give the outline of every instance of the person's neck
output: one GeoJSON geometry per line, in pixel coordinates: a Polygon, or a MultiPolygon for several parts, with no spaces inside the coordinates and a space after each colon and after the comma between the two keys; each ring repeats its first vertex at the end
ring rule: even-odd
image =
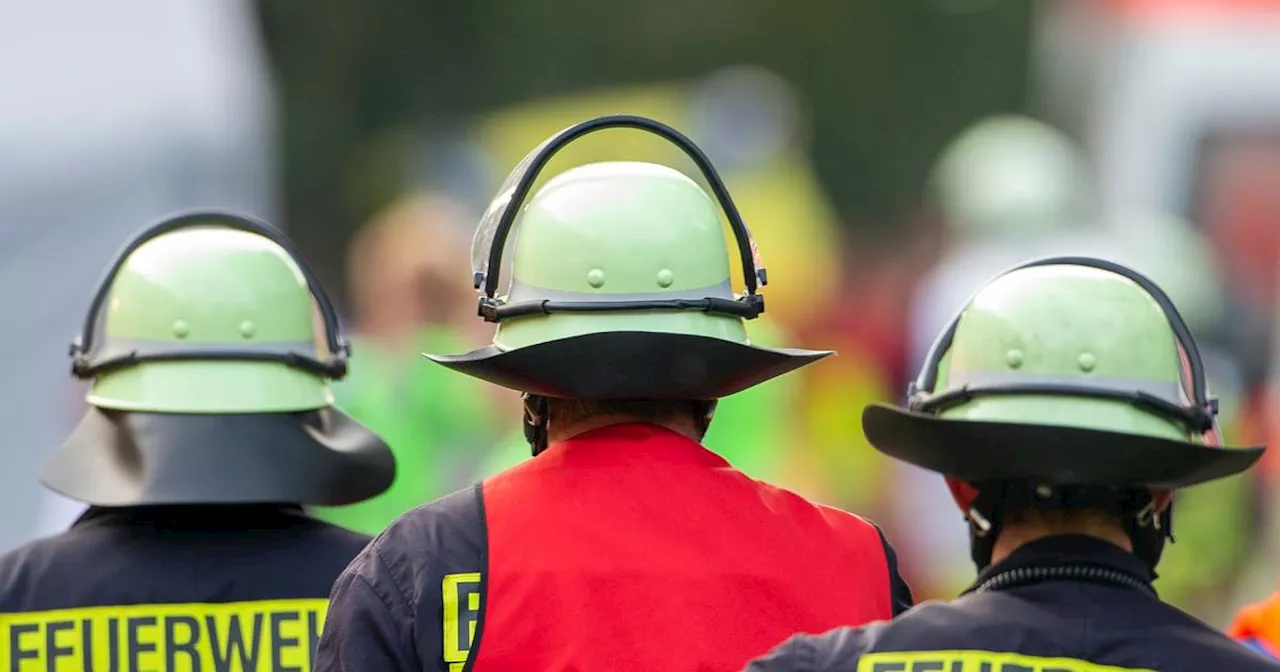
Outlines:
{"type": "Polygon", "coordinates": [[[663,428],[682,435],[696,442],[701,442],[701,434],[695,426],[692,420],[667,420],[661,421],[643,420],[623,415],[601,415],[581,419],[569,424],[558,424],[554,422],[549,423],[547,434],[547,443],[551,445],[565,441],[581,434],[612,425],[632,423],[648,424],[663,428]]]}
{"type": "Polygon", "coordinates": [[[1050,537],[1069,535],[1080,535],[1092,537],[1112,544],[1127,552],[1132,552],[1132,543],[1127,534],[1117,525],[1094,524],[1089,521],[1048,521],[1036,520],[1003,525],[992,551],[991,564],[999,563],[1019,548],[1027,544],[1050,537]]]}

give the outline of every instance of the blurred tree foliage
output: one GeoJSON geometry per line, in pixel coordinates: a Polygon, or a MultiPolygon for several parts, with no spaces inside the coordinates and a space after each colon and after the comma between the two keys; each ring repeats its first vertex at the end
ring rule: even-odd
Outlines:
{"type": "Polygon", "coordinates": [[[512,102],[607,84],[657,81],[699,75],[726,64],[751,63],[772,69],[790,80],[807,101],[812,115],[812,156],[822,180],[845,219],[852,226],[890,225],[917,201],[922,180],[942,142],[979,115],[1024,107],[1028,35],[1032,6],[1028,0],[366,0],[261,1],[264,37],[275,67],[283,111],[288,219],[300,242],[330,283],[340,282],[342,251],[351,232],[377,206],[355,195],[353,185],[397,178],[394,169],[368,160],[369,144],[398,128],[448,128],[472,113],[512,102]]]}

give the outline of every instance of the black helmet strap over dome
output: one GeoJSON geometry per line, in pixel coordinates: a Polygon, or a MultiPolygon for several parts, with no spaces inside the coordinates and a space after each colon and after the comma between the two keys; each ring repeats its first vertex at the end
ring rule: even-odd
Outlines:
{"type": "MultiPolygon", "coordinates": [[[[1067,265],[1095,268],[1120,275],[1140,286],[1160,306],[1186,359],[1190,381],[1190,405],[1176,399],[1164,399],[1139,390],[1131,392],[1057,382],[967,387],[934,394],[941,361],[949,350],[964,311],[956,315],[931,348],[917,378],[909,384],[909,409],[930,414],[985,394],[1047,394],[1119,399],[1180,422],[1195,432],[1217,434],[1218,399],[1209,397],[1203,362],[1189,328],[1166,293],[1146,276],[1123,265],[1097,258],[1072,256],[1046,258],[1024,263],[1000,275],[1038,266],[1067,265]]],[[[972,483],[978,493],[965,515],[970,532],[972,559],[980,569],[988,565],[1007,511],[1019,508],[1074,508],[1089,506],[1118,513],[1133,544],[1133,551],[1153,572],[1167,540],[1172,540],[1172,502],[1157,514],[1150,490],[1145,488],[1067,487],[1028,480],[972,483]]]]}
{"type": "Polygon", "coordinates": [[[80,379],[90,379],[107,371],[147,361],[209,360],[274,361],[334,379],[342,379],[346,374],[351,348],[341,334],[333,303],[300,252],[289,238],[275,228],[263,222],[241,215],[218,211],[196,211],[168,218],[139,232],[122,247],[102,277],[94,294],[81,333],[71,344],[70,353],[73,359],[72,373],[80,379]],[[157,237],[182,229],[211,226],[237,230],[261,236],[283,248],[292,258],[300,270],[317,305],[323,319],[330,359],[322,362],[309,353],[275,352],[230,348],[144,351],[137,349],[100,357],[95,352],[95,338],[99,325],[100,314],[115,278],[133,253],[144,244],[157,237]]]}
{"type": "Polygon", "coordinates": [[[499,194],[511,194],[500,210],[487,212],[478,230],[478,236],[488,230],[492,216],[498,215],[484,270],[475,269],[473,280],[477,289],[483,288],[478,312],[487,321],[496,323],[509,318],[558,312],[612,312],[621,311],[692,310],[747,319],[757,318],[764,310],[763,296],[757,293],[758,285],[767,285],[767,270],[757,263],[755,244],[723,181],[708,158],[695,143],[678,131],[653,119],[629,115],[608,115],[584,121],[561,131],[542,143],[522,160],[504,182],[499,194]],[[746,294],[734,300],[722,298],[612,301],[528,301],[509,304],[496,296],[505,244],[518,213],[543,168],[562,149],[573,141],[596,131],[618,128],[629,128],[648,132],[669,141],[686,154],[698,167],[714,194],[734,233],[745,277],[746,294]]]}

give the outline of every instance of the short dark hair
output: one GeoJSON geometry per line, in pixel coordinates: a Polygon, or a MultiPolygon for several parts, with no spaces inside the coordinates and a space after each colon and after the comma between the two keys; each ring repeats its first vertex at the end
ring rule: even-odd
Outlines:
{"type": "Polygon", "coordinates": [[[707,413],[710,402],[677,400],[583,400],[548,398],[548,415],[559,423],[572,423],[591,416],[612,415],[629,417],[641,422],[659,422],[692,418],[696,420],[707,413]]]}
{"type": "Polygon", "coordinates": [[[1030,481],[1011,481],[989,484],[983,487],[993,488],[1002,505],[1002,513],[1006,521],[1019,522],[1033,518],[1049,521],[1070,519],[1100,522],[1105,519],[1124,521],[1150,505],[1152,500],[1151,491],[1145,488],[1093,486],[1049,486],[1030,481]]]}

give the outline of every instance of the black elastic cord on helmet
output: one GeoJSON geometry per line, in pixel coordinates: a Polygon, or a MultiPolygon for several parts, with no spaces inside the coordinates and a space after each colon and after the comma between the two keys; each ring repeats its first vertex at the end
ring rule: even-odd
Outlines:
{"type": "Polygon", "coordinates": [[[148,361],[228,360],[243,361],[273,361],[335,379],[345,377],[351,351],[349,343],[342,337],[336,312],[331,300],[300,252],[291,240],[277,229],[264,222],[242,215],[221,211],[196,211],[168,218],[141,230],[121,248],[101,278],[95,291],[80,335],[72,341],[69,354],[73,357],[72,371],[76,377],[84,379],[92,378],[104,372],[148,361]],[[194,349],[180,352],[155,352],[135,351],[100,359],[94,359],[94,340],[103,306],[117,275],[132,254],[144,244],[157,237],[182,229],[201,226],[212,226],[242,231],[264,237],[284,249],[298,266],[322,316],[331,360],[323,361],[304,353],[269,353],[258,351],[242,351],[231,348],[215,350],[194,349]]]}
{"type": "Polygon", "coordinates": [[[283,353],[219,350],[207,350],[194,349],[178,352],[140,353],[133,351],[120,355],[100,358],[93,361],[84,371],[83,378],[91,378],[144,362],[183,361],[243,361],[276,362],[320,376],[334,377],[334,364],[298,353],[283,353]]]}
{"type": "Polygon", "coordinates": [[[697,311],[709,314],[752,319],[764,312],[763,295],[751,294],[737,300],[717,298],[694,299],[645,300],[606,302],[571,302],[544,300],[507,304],[480,302],[480,315],[490,322],[499,322],[508,318],[532,315],[548,315],[554,313],[611,312],[667,310],[697,311]]]}
{"type": "Polygon", "coordinates": [[[987,395],[1045,395],[1111,399],[1128,402],[1140,408],[1177,421],[1186,425],[1198,432],[1209,432],[1214,426],[1213,415],[1216,411],[1216,402],[1211,409],[1181,405],[1143,391],[1126,391],[1079,385],[1051,383],[966,386],[924,398],[912,405],[912,410],[936,414],[954,406],[966,403],[976,397],[987,395]]]}
{"type": "Polygon", "coordinates": [[[483,273],[477,272],[474,278],[476,289],[483,287],[484,295],[480,298],[478,313],[488,322],[498,322],[508,318],[544,313],[605,310],[697,310],[752,319],[763,312],[763,298],[757,294],[758,285],[768,285],[766,268],[757,267],[753,239],[723,181],[707,156],[692,140],[673,128],[655,120],[633,115],[609,115],[588,120],[565,129],[543,143],[522,160],[510,178],[520,174],[500,217],[491,242],[487,267],[483,273]],[[594,307],[598,302],[527,302],[507,306],[496,295],[505,245],[519,211],[543,168],[564,147],[583,136],[602,130],[621,128],[640,130],[659,136],[675,145],[696,164],[713,192],[734,233],[744,275],[746,294],[736,301],[708,298],[703,301],[620,301],[601,308],[594,307]],[[744,308],[728,308],[712,302],[744,304],[744,308]]]}

